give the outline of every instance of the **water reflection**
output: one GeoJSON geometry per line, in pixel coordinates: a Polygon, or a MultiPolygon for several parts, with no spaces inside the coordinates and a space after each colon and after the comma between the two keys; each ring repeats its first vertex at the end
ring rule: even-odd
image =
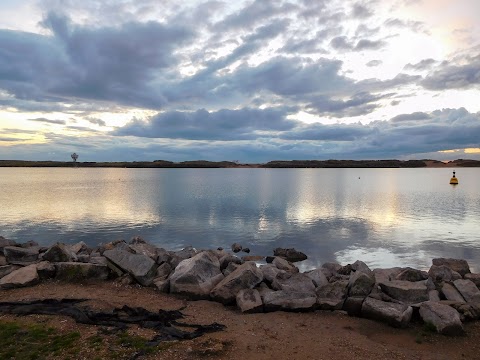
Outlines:
{"type": "Polygon", "coordinates": [[[72,242],[82,240],[91,245],[116,239],[139,235],[161,246],[176,250],[190,244],[199,248],[228,247],[235,241],[249,247],[254,254],[269,255],[275,247],[295,247],[309,255],[309,259],[300,265],[305,269],[315,267],[326,261],[352,262],[361,258],[373,267],[410,266],[429,268],[431,258],[441,256],[466,258],[474,266],[480,263],[480,189],[476,183],[480,169],[460,169],[461,185],[452,189],[448,184],[450,171],[442,169],[109,169],[15,169],[1,168],[0,176],[0,197],[1,235],[20,241],[33,239],[46,245],[56,241],[72,242]]]}

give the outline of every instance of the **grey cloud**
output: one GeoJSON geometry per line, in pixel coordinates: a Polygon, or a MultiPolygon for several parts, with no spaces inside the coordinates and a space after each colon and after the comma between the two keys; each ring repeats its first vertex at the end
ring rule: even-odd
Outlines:
{"type": "Polygon", "coordinates": [[[366,66],[371,67],[375,67],[380,65],[383,64],[383,61],[379,60],[372,60],[368,62],[367,61],[366,66]]]}
{"type": "Polygon", "coordinates": [[[37,118],[33,119],[28,119],[29,121],[40,122],[50,124],[66,125],[66,121],[64,120],[54,120],[43,118],[37,118]]]}
{"type": "Polygon", "coordinates": [[[397,122],[410,121],[415,120],[424,120],[429,119],[432,117],[428,114],[423,112],[413,112],[415,113],[408,114],[404,114],[398,115],[392,118],[390,121],[394,123],[397,122]]]}
{"type": "Polygon", "coordinates": [[[404,69],[407,70],[421,71],[430,69],[432,65],[433,65],[438,62],[437,61],[433,59],[429,58],[430,59],[424,59],[419,62],[415,64],[412,64],[410,63],[404,66],[404,69]]]}
{"type": "Polygon", "coordinates": [[[418,32],[422,32],[427,33],[429,32],[425,29],[425,25],[424,23],[419,21],[405,20],[400,19],[396,18],[390,18],[390,19],[385,20],[384,25],[388,27],[399,28],[407,28],[413,31],[418,32]]]}
{"type": "Polygon", "coordinates": [[[132,136],[152,138],[186,139],[193,140],[247,140],[262,137],[263,132],[285,131],[294,127],[297,122],[285,119],[287,114],[284,109],[270,109],[260,110],[245,108],[238,110],[221,110],[214,112],[209,112],[203,109],[192,112],[170,112],[162,113],[147,120],[134,119],[124,126],[116,130],[113,134],[121,136],[132,136]]]}
{"type": "Polygon", "coordinates": [[[375,41],[367,39],[362,39],[360,40],[359,40],[354,49],[355,51],[372,50],[377,50],[382,48],[386,46],[386,42],[382,40],[377,40],[375,41]]]}
{"type": "Polygon", "coordinates": [[[386,46],[388,44],[382,40],[378,40],[360,39],[356,44],[345,36],[340,36],[332,39],[330,44],[334,49],[338,50],[349,51],[347,50],[353,51],[376,50],[378,50],[386,46]]]}
{"type": "Polygon", "coordinates": [[[13,142],[24,141],[25,139],[16,138],[10,137],[6,137],[0,136],[0,142],[13,142]]]}
{"type": "Polygon", "coordinates": [[[315,124],[300,126],[293,130],[282,135],[281,138],[289,140],[306,140],[329,141],[346,141],[350,142],[364,137],[372,133],[373,129],[363,125],[355,124],[348,125],[344,124],[329,125],[315,124]]]}
{"type": "Polygon", "coordinates": [[[341,99],[339,100],[323,97],[315,97],[314,101],[308,105],[309,109],[320,115],[324,115],[332,117],[347,117],[345,116],[353,117],[368,114],[374,111],[379,105],[374,103],[386,96],[384,95],[373,95],[369,93],[359,93],[346,100],[341,99]]]}
{"type": "Polygon", "coordinates": [[[84,119],[87,120],[89,123],[100,126],[106,126],[106,122],[103,120],[95,118],[87,117],[84,119]]]}
{"type": "Polygon", "coordinates": [[[428,90],[462,89],[474,88],[480,86],[480,55],[479,55],[465,59],[467,63],[462,65],[449,64],[448,62],[444,62],[431,73],[425,77],[421,84],[428,90]]]}
{"type": "Polygon", "coordinates": [[[367,7],[362,4],[358,3],[355,3],[352,10],[352,16],[355,18],[364,19],[369,17],[373,15],[373,11],[367,7]]]}

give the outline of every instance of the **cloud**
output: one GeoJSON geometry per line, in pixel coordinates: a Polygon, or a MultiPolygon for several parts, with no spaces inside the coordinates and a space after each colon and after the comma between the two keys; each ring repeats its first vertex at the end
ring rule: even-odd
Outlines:
{"type": "Polygon", "coordinates": [[[95,118],[89,117],[83,118],[86,120],[90,123],[95,125],[102,126],[102,127],[106,126],[106,122],[103,120],[95,118]]]}
{"type": "Polygon", "coordinates": [[[373,11],[362,4],[358,3],[353,4],[352,15],[355,18],[364,19],[369,17],[373,15],[373,11]]]}
{"type": "Polygon", "coordinates": [[[34,119],[28,119],[29,121],[40,122],[50,124],[65,125],[66,123],[66,121],[64,120],[54,120],[43,118],[36,118],[34,119]]]}
{"type": "Polygon", "coordinates": [[[334,49],[344,51],[357,51],[374,50],[378,50],[386,46],[388,44],[382,40],[378,40],[360,39],[356,44],[345,36],[339,36],[334,38],[330,42],[330,44],[334,49]]]}
{"type": "Polygon", "coordinates": [[[424,79],[421,83],[426,89],[439,91],[449,89],[459,89],[480,88],[480,54],[472,57],[467,57],[463,59],[464,64],[454,64],[447,62],[443,62],[430,73],[424,79]]]}
{"type": "Polygon", "coordinates": [[[429,58],[430,59],[425,59],[415,64],[408,63],[408,64],[404,66],[404,69],[407,70],[421,71],[430,69],[437,61],[433,59],[429,58]]]}
{"type": "Polygon", "coordinates": [[[415,113],[408,114],[404,114],[398,115],[392,118],[390,121],[394,123],[397,122],[410,121],[415,120],[423,120],[430,119],[431,115],[428,114],[423,112],[413,112],[415,113]]]}
{"type": "Polygon", "coordinates": [[[266,136],[271,137],[268,132],[284,131],[293,128],[297,122],[286,119],[287,112],[283,109],[268,109],[262,110],[245,108],[237,110],[220,110],[213,113],[203,109],[192,112],[178,112],[178,111],[162,113],[147,120],[134,119],[124,126],[116,130],[113,134],[120,136],[135,136],[139,137],[197,140],[220,140],[224,141],[239,140],[250,140],[266,136]]]}
{"type": "Polygon", "coordinates": [[[372,60],[368,62],[367,61],[366,66],[371,67],[375,67],[380,65],[384,62],[380,60],[372,60]]]}

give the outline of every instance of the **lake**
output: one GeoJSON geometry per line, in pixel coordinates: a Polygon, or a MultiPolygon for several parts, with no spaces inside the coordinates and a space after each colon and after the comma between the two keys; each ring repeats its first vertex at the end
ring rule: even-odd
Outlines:
{"type": "Polygon", "coordinates": [[[345,264],[360,259],[372,267],[411,266],[428,270],[433,257],[465,258],[473,270],[480,271],[480,168],[456,168],[459,186],[450,186],[451,168],[389,169],[169,169],[69,168],[0,168],[0,235],[21,242],[33,239],[43,246],[57,242],[74,243],[82,240],[91,246],[117,239],[130,240],[135,234],[165,249],[176,250],[192,244],[196,248],[229,248],[232,243],[237,242],[252,249],[250,255],[272,255],[275,247],[293,247],[306,253],[310,259],[298,264],[302,270],[320,266],[324,262],[335,261],[345,264]]]}

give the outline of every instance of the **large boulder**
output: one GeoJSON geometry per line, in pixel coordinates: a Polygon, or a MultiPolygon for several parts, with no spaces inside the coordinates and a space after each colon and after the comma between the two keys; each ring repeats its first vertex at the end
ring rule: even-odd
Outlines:
{"type": "Polygon", "coordinates": [[[7,246],[13,246],[17,245],[15,241],[7,239],[2,236],[0,236],[0,253],[2,249],[7,246]]]}
{"type": "Polygon", "coordinates": [[[26,265],[36,262],[38,258],[39,254],[39,247],[24,248],[13,246],[6,246],[3,250],[6,259],[9,264],[26,265]]]}
{"type": "Polygon", "coordinates": [[[453,270],[449,267],[444,265],[436,266],[438,265],[432,265],[428,272],[429,277],[432,278],[433,282],[436,284],[438,284],[445,281],[448,282],[455,281],[453,280],[461,279],[462,277],[459,273],[453,270]]]}
{"type": "Polygon", "coordinates": [[[317,298],[317,303],[320,309],[325,310],[341,310],[344,302],[347,296],[348,281],[344,280],[340,280],[335,282],[329,283],[320,287],[317,287],[315,291],[317,298]]]}
{"type": "Polygon", "coordinates": [[[4,266],[0,266],[0,278],[2,278],[7,275],[16,270],[20,268],[20,266],[16,265],[6,265],[4,266]]]}
{"type": "Polygon", "coordinates": [[[471,272],[468,264],[466,260],[462,259],[442,258],[437,258],[432,260],[432,264],[436,266],[446,266],[456,272],[460,274],[462,277],[471,272]]]}
{"type": "Polygon", "coordinates": [[[480,291],[473,282],[467,279],[458,279],[453,282],[453,283],[456,288],[467,302],[470,303],[476,303],[480,304],[480,291]]]}
{"type": "Polygon", "coordinates": [[[1,254],[0,255],[0,266],[4,266],[9,264],[8,263],[4,255],[3,254],[3,250],[0,250],[1,254]]]}
{"type": "Polygon", "coordinates": [[[241,265],[226,277],[214,287],[210,294],[213,300],[226,304],[230,304],[236,301],[236,296],[240,290],[253,288],[263,280],[263,274],[261,270],[257,268],[256,264],[252,262],[248,262],[241,265]]]}
{"type": "Polygon", "coordinates": [[[351,269],[356,272],[359,271],[363,272],[367,274],[370,274],[372,271],[365,263],[359,260],[358,260],[351,264],[351,269]]]}
{"type": "Polygon", "coordinates": [[[440,333],[446,335],[462,335],[464,332],[463,326],[458,312],[453,307],[436,302],[428,301],[421,304],[419,311],[421,317],[425,323],[433,325],[439,334],[440,333]]]}
{"type": "Polygon", "coordinates": [[[271,284],[276,278],[279,274],[284,275],[282,274],[286,274],[286,271],[278,269],[275,265],[271,264],[268,264],[264,265],[260,265],[259,269],[262,271],[264,280],[269,283],[271,284]]]}
{"type": "Polygon", "coordinates": [[[61,243],[56,243],[47,250],[43,255],[43,260],[48,261],[53,263],[60,262],[70,262],[76,260],[76,256],[65,244],[61,243]]]}
{"type": "Polygon", "coordinates": [[[70,281],[95,280],[107,280],[109,273],[109,268],[105,265],[98,265],[89,263],[69,262],[62,262],[58,263],[55,263],[56,274],[55,277],[57,280],[70,281]]]}
{"type": "Polygon", "coordinates": [[[454,286],[449,283],[442,283],[441,286],[441,294],[442,292],[444,298],[448,300],[461,303],[465,303],[465,300],[458,290],[454,286]]]}
{"type": "Polygon", "coordinates": [[[209,252],[202,252],[192,257],[181,261],[170,276],[170,292],[173,293],[183,294],[195,299],[208,299],[211,291],[224,277],[224,276],[220,270],[220,264],[218,258],[209,252]]]}
{"type": "Polygon", "coordinates": [[[77,243],[69,246],[70,251],[77,255],[90,255],[90,254],[92,251],[86,244],[85,242],[81,241],[77,243]]]}
{"type": "Polygon", "coordinates": [[[310,277],[303,273],[295,273],[293,274],[289,273],[285,273],[276,277],[272,284],[272,288],[276,290],[283,290],[288,292],[311,293],[313,296],[315,293],[315,285],[310,277]]]}
{"type": "Polygon", "coordinates": [[[307,255],[293,248],[276,248],[274,251],[274,256],[278,256],[283,258],[291,262],[297,262],[302,261],[307,259],[307,255]]]}
{"type": "Polygon", "coordinates": [[[55,265],[47,261],[42,261],[36,264],[37,272],[39,276],[40,280],[45,280],[53,278],[55,276],[56,270],[55,265]]]}
{"type": "Polygon", "coordinates": [[[275,266],[279,269],[282,270],[290,272],[297,272],[299,271],[298,268],[288,261],[280,257],[275,256],[272,262],[272,264],[275,266]]]}
{"type": "Polygon", "coordinates": [[[480,288],[480,274],[474,273],[469,273],[464,276],[464,278],[472,281],[477,287],[478,288],[480,288]]]}
{"type": "Polygon", "coordinates": [[[129,246],[132,251],[136,254],[139,254],[144,255],[149,257],[153,260],[155,261],[158,256],[158,252],[157,254],[158,249],[153,245],[145,242],[135,242],[129,246]]]}
{"type": "Polygon", "coordinates": [[[14,271],[0,279],[0,289],[5,289],[31,286],[36,284],[40,281],[36,266],[34,263],[25,267],[20,268],[14,271]]]}
{"type": "Polygon", "coordinates": [[[328,279],[337,274],[337,273],[342,267],[341,265],[337,263],[328,262],[323,264],[322,263],[321,270],[327,278],[328,279]]]}
{"type": "Polygon", "coordinates": [[[395,280],[397,280],[415,282],[426,280],[428,279],[428,275],[426,272],[408,267],[404,269],[401,272],[395,276],[395,280]]]}
{"type": "Polygon", "coordinates": [[[413,308],[408,305],[382,301],[369,297],[367,297],[362,305],[361,315],[366,318],[372,319],[385,322],[395,327],[403,327],[407,326],[411,319],[413,312],[413,308]]]}
{"type": "Polygon", "coordinates": [[[350,276],[348,285],[349,291],[348,289],[349,296],[358,297],[365,297],[369,295],[372,290],[375,283],[375,278],[372,272],[370,270],[367,274],[363,271],[358,270],[350,276]]]}
{"type": "Polygon", "coordinates": [[[386,282],[388,281],[395,280],[397,275],[402,271],[402,268],[398,267],[395,267],[391,268],[377,268],[373,270],[373,273],[375,277],[375,282],[378,283],[386,282]]]}
{"type": "Polygon", "coordinates": [[[311,271],[305,272],[305,275],[309,277],[313,282],[316,287],[320,287],[327,284],[329,282],[322,268],[318,269],[312,270],[311,271]]]}
{"type": "Polygon", "coordinates": [[[395,299],[407,304],[413,304],[429,300],[429,297],[427,287],[424,281],[416,282],[395,280],[391,281],[383,282],[379,284],[383,292],[395,299]]]}
{"type": "Polygon", "coordinates": [[[310,311],[315,309],[317,300],[315,295],[309,292],[308,293],[298,292],[291,292],[282,290],[280,291],[267,292],[263,297],[264,307],[265,311],[275,311],[279,310],[288,311],[310,311]]]}
{"type": "Polygon", "coordinates": [[[157,267],[156,263],[149,256],[138,254],[133,254],[125,250],[115,248],[112,250],[106,250],[103,254],[109,261],[122,270],[128,273],[135,278],[137,282],[144,286],[148,286],[152,284],[157,267]]]}
{"type": "Polygon", "coordinates": [[[365,299],[365,297],[361,296],[360,297],[356,296],[349,296],[345,301],[342,310],[347,311],[348,315],[353,316],[361,316],[361,311],[363,303],[365,299]]]}
{"type": "Polygon", "coordinates": [[[237,305],[243,313],[250,313],[263,312],[263,303],[259,291],[255,289],[242,289],[237,293],[236,300],[237,305]]]}
{"type": "Polygon", "coordinates": [[[219,260],[220,264],[220,268],[222,271],[227,268],[227,267],[230,263],[234,263],[240,265],[243,263],[242,259],[234,255],[230,254],[224,254],[219,260]]]}

